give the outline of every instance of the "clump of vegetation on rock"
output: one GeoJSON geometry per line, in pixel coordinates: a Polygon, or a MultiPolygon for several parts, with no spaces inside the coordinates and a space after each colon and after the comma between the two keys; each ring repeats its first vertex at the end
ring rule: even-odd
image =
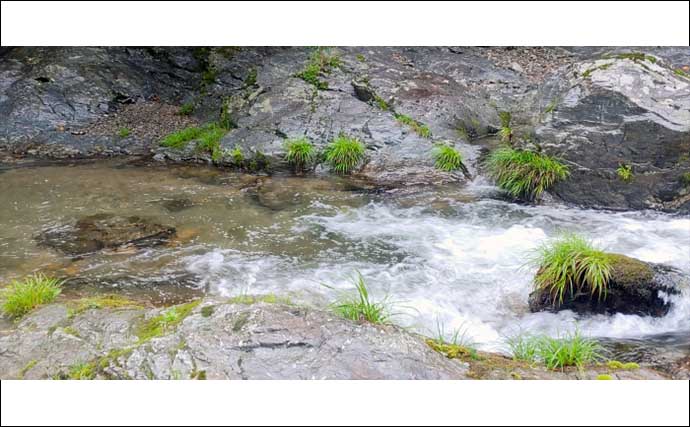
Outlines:
{"type": "Polygon", "coordinates": [[[683,174],[682,174],[680,179],[682,184],[686,187],[690,187],[690,172],[688,172],[683,174]]]}
{"type": "Polygon", "coordinates": [[[509,144],[512,143],[513,131],[511,124],[512,118],[512,114],[507,111],[503,111],[498,113],[501,124],[499,131],[499,135],[501,139],[501,141],[509,144]]]}
{"type": "Polygon", "coordinates": [[[153,338],[161,336],[173,329],[178,325],[198,306],[201,301],[199,300],[185,304],[171,307],[160,314],[147,320],[140,325],[137,331],[137,335],[139,339],[139,343],[147,342],[153,338]]]}
{"type": "Polygon", "coordinates": [[[611,360],[606,363],[607,367],[613,370],[637,370],[640,368],[639,364],[638,364],[634,362],[629,362],[625,363],[615,360],[611,360]]]}
{"type": "Polygon", "coordinates": [[[435,162],[435,167],[440,170],[447,172],[451,172],[460,169],[464,166],[462,160],[462,156],[458,150],[451,146],[447,145],[438,145],[434,150],[432,154],[435,162]]]}
{"type": "Polygon", "coordinates": [[[328,83],[322,80],[321,77],[324,74],[330,74],[333,68],[338,68],[341,64],[339,56],[332,54],[329,49],[317,48],[312,54],[307,64],[303,70],[295,76],[313,85],[317,90],[324,90],[328,89],[328,83]]]}
{"type": "Polygon", "coordinates": [[[554,304],[562,304],[566,295],[573,297],[578,293],[586,292],[593,296],[597,295],[599,299],[605,298],[612,272],[612,261],[610,255],[597,249],[587,240],[574,234],[567,234],[553,241],[545,243],[538,249],[530,263],[539,269],[534,280],[535,290],[548,292],[554,304]]]}
{"type": "Polygon", "coordinates": [[[378,302],[372,301],[369,295],[369,291],[362,275],[359,272],[353,281],[355,286],[356,295],[344,295],[339,300],[332,304],[332,309],[339,315],[347,319],[358,322],[364,321],[376,324],[385,324],[390,323],[391,313],[389,305],[387,301],[378,302]]]}
{"type": "Polygon", "coordinates": [[[556,183],[565,179],[569,176],[569,168],[556,159],[547,155],[531,151],[514,149],[509,147],[501,147],[490,153],[486,163],[489,175],[494,179],[499,187],[506,191],[513,197],[530,201],[539,199],[543,192],[556,183]]]}
{"type": "Polygon", "coordinates": [[[91,380],[95,378],[96,374],[96,368],[93,364],[89,363],[78,363],[70,366],[69,372],[68,379],[73,380],[91,380]]]}
{"type": "Polygon", "coordinates": [[[253,305],[258,303],[275,304],[279,304],[292,305],[291,299],[287,297],[283,297],[273,294],[253,295],[249,295],[243,294],[230,298],[227,302],[230,304],[253,305]]]}
{"type": "Polygon", "coordinates": [[[188,116],[192,114],[194,110],[194,105],[191,101],[182,105],[179,110],[179,114],[184,116],[188,116]]]}
{"type": "Polygon", "coordinates": [[[130,129],[125,127],[118,129],[118,135],[120,138],[124,138],[128,137],[131,133],[130,129]]]}
{"type": "Polygon", "coordinates": [[[215,123],[211,123],[201,127],[189,127],[179,131],[167,135],[161,142],[161,146],[176,149],[182,149],[186,147],[189,142],[196,140],[197,142],[196,146],[197,150],[208,152],[211,156],[213,161],[220,161],[222,157],[222,151],[220,145],[220,141],[224,135],[228,132],[228,129],[215,123]]]}
{"type": "Polygon", "coordinates": [[[437,333],[435,339],[427,339],[426,342],[429,347],[451,359],[461,359],[482,360],[478,353],[473,347],[473,344],[467,334],[467,330],[461,328],[455,329],[449,340],[446,336],[443,325],[437,322],[437,333]]]}
{"type": "Polygon", "coordinates": [[[286,154],[285,159],[293,166],[298,173],[308,169],[316,158],[316,152],[313,145],[306,137],[288,140],[285,142],[286,154]]]}
{"type": "Polygon", "coordinates": [[[12,281],[8,287],[2,290],[0,297],[2,300],[2,311],[4,315],[15,319],[23,316],[39,306],[52,302],[58,297],[61,292],[63,281],[55,278],[51,278],[41,274],[36,274],[19,281],[12,281]]]}
{"type": "Polygon", "coordinates": [[[616,171],[619,178],[620,179],[625,182],[630,182],[633,178],[632,166],[625,164],[621,164],[617,169],[616,171]]]}
{"type": "Polygon", "coordinates": [[[122,296],[113,294],[104,295],[85,298],[69,302],[68,316],[73,317],[88,310],[99,309],[110,309],[133,308],[139,308],[142,306],[136,302],[122,296]]]}
{"type": "Polygon", "coordinates": [[[409,126],[412,130],[420,136],[424,138],[431,138],[431,131],[428,126],[414,119],[407,115],[395,113],[395,119],[400,123],[409,126]]]}
{"type": "Polygon", "coordinates": [[[520,335],[507,341],[514,359],[531,363],[541,363],[549,369],[561,369],[572,366],[582,369],[585,365],[596,363],[603,359],[603,349],[595,340],[582,336],[579,331],[555,338],[543,335],[520,335]]]}
{"type": "Polygon", "coordinates": [[[350,173],[358,167],[364,158],[365,148],[364,144],[356,138],[349,137],[341,133],[325,150],[325,160],[332,170],[340,174],[346,174],[350,173]]]}

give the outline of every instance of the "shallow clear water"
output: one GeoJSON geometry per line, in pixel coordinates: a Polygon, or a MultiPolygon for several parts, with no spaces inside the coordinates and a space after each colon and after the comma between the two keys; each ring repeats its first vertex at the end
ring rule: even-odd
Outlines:
{"type": "Polygon", "coordinates": [[[690,288],[673,298],[674,306],[668,315],[659,319],[632,315],[578,316],[570,312],[530,314],[527,302],[534,270],[525,266],[528,253],[545,240],[563,231],[579,231],[610,251],[623,253],[643,260],[668,264],[690,273],[690,218],[650,212],[616,213],[552,206],[523,206],[489,198],[496,189],[479,181],[462,190],[451,187],[379,194],[362,191],[342,180],[286,177],[261,178],[196,167],[137,168],[102,162],[93,164],[12,169],[0,174],[0,223],[0,282],[39,270],[91,279],[113,278],[123,290],[138,277],[139,283],[181,274],[193,277],[186,285],[220,296],[272,293],[289,296],[295,301],[324,306],[338,296],[338,290],[351,290],[350,277],[360,271],[377,299],[386,297],[396,306],[396,322],[426,334],[436,334],[439,324],[449,334],[458,328],[481,349],[502,350],[506,338],[521,332],[561,333],[577,328],[592,336],[655,342],[653,336],[672,336],[674,346],[690,344],[690,288]],[[179,241],[175,245],[138,251],[110,252],[75,260],[35,244],[35,237],[42,229],[72,223],[81,217],[99,212],[145,216],[178,228],[179,241]]]}

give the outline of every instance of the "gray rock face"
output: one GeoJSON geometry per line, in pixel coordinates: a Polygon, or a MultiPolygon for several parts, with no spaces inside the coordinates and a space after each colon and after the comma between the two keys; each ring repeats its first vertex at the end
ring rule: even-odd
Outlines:
{"type": "MultiPolygon", "coordinates": [[[[672,64],[655,56],[632,57],[628,54],[612,54],[600,59],[582,61],[565,68],[546,83],[541,104],[550,110],[545,116],[545,120],[535,131],[545,151],[560,156],[572,167],[571,179],[558,184],[554,191],[564,201],[590,207],[621,209],[640,209],[651,208],[690,212],[690,190],[682,175],[690,171],[690,79],[674,72],[672,64]],[[627,181],[618,177],[617,170],[622,165],[632,167],[633,178],[627,181]]],[[[672,59],[679,62],[678,51],[672,49],[672,59]]],[[[685,50],[685,63],[690,63],[690,50],[685,50]]]]}
{"type": "Polygon", "coordinates": [[[72,311],[62,304],[46,306],[30,314],[18,324],[0,335],[0,379],[49,379],[371,379],[594,379],[605,372],[619,379],[665,379],[665,375],[647,368],[631,371],[609,372],[605,367],[597,366],[582,370],[552,371],[514,361],[499,355],[484,353],[467,360],[451,359],[431,349],[423,338],[396,327],[354,323],[322,311],[279,304],[260,303],[245,305],[204,298],[175,326],[166,327],[142,341],[141,329],[163,313],[177,308],[149,309],[132,308],[72,311]]]}

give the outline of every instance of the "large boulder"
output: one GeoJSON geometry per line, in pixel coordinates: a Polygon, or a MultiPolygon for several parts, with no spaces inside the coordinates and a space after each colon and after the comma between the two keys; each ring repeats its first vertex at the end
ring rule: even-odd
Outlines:
{"type": "Polygon", "coordinates": [[[567,202],[588,207],[619,209],[660,209],[672,211],[690,212],[690,185],[685,174],[690,173],[690,79],[678,64],[690,64],[690,49],[671,49],[668,56],[664,50],[654,52],[669,58],[638,52],[616,52],[596,55],[594,59],[586,59],[565,67],[549,79],[541,91],[542,122],[536,129],[536,135],[542,150],[560,157],[571,167],[571,178],[554,186],[553,193],[567,202]],[[633,176],[628,180],[618,174],[619,167],[630,167],[633,176]]]}
{"type": "Polygon", "coordinates": [[[647,315],[659,317],[667,314],[671,307],[669,296],[678,294],[683,287],[690,286],[690,280],[680,272],[670,267],[657,264],[649,264],[620,254],[611,254],[612,266],[611,276],[606,295],[599,298],[587,292],[583,292],[572,295],[566,295],[562,303],[555,302],[549,290],[534,290],[529,297],[529,307],[532,312],[569,310],[585,314],[597,313],[604,314],[613,314],[617,313],[647,315]]]}

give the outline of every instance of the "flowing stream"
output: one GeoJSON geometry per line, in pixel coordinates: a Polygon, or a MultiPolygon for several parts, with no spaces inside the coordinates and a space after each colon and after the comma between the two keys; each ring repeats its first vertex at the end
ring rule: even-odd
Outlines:
{"type": "Polygon", "coordinates": [[[480,180],[464,188],[442,187],[383,193],[368,192],[338,178],[258,177],[198,167],[133,167],[116,161],[72,165],[13,168],[0,171],[0,283],[37,271],[51,271],[94,283],[109,283],[94,291],[139,290],[167,296],[192,292],[231,296],[243,294],[272,294],[288,297],[295,302],[325,307],[341,293],[352,289],[351,277],[360,271],[376,300],[385,298],[394,306],[395,322],[427,335],[437,335],[440,328],[447,336],[456,331],[480,349],[504,351],[506,339],[518,333],[545,333],[554,335],[577,329],[615,345],[635,343],[690,354],[690,288],[673,297],[671,313],[661,318],[621,315],[578,316],[571,312],[530,313],[527,305],[534,269],[526,263],[531,253],[539,244],[565,231],[575,231],[589,237],[606,250],[677,267],[690,275],[690,218],[653,212],[614,213],[559,206],[524,206],[495,199],[496,189],[480,180]],[[177,228],[177,244],[141,250],[110,251],[76,259],[36,244],[36,237],[42,230],[74,223],[78,218],[97,213],[143,216],[177,228]],[[174,278],[185,277],[179,286],[166,285],[174,278]]]}

